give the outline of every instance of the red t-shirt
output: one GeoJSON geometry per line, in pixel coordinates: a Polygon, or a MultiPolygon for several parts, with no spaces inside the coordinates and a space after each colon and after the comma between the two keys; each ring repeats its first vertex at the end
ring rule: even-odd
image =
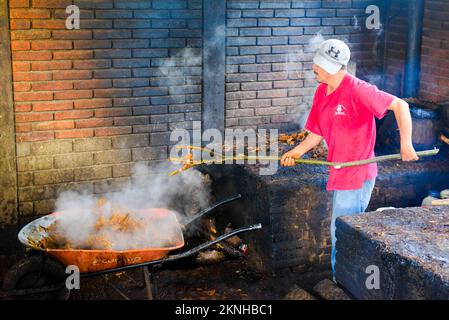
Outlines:
{"type": "MultiPolygon", "coordinates": [[[[311,110],[306,124],[305,129],[323,137],[328,145],[328,161],[335,162],[344,162],[368,159],[374,157],[374,149],[376,137],[376,128],[374,116],[380,119],[386,114],[395,97],[385,92],[381,91],[376,87],[347,73],[339,87],[327,96],[327,84],[320,84],[315,93],[311,110]]],[[[327,185],[327,190],[352,190],[361,188],[365,180],[369,180],[377,177],[377,163],[337,169],[330,167],[330,173],[327,185]]]]}

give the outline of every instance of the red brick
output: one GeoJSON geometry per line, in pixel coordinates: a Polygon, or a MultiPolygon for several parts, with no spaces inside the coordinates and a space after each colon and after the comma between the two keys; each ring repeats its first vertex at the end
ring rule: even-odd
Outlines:
{"type": "Polygon", "coordinates": [[[67,121],[53,121],[47,122],[37,123],[33,125],[33,130],[38,131],[60,130],[68,129],[72,129],[75,127],[74,122],[73,120],[69,120],[67,121]]]}
{"type": "Polygon", "coordinates": [[[88,70],[68,70],[66,71],[54,71],[53,74],[53,79],[56,80],[68,80],[87,79],[91,79],[92,77],[92,72],[88,70]]]}
{"type": "Polygon", "coordinates": [[[55,100],[64,100],[75,99],[92,98],[93,94],[92,90],[69,90],[71,91],[67,91],[55,92],[54,97],[55,100]]]}
{"type": "Polygon", "coordinates": [[[95,89],[95,97],[98,98],[127,97],[131,96],[132,92],[132,90],[127,88],[121,89],[113,88],[115,89],[95,89]]]}
{"type": "Polygon", "coordinates": [[[73,107],[73,102],[69,101],[60,101],[54,102],[56,101],[52,101],[50,102],[39,102],[33,103],[33,111],[50,111],[65,110],[72,109],[73,107]]]}
{"type": "Polygon", "coordinates": [[[116,126],[120,126],[139,125],[148,125],[149,123],[149,117],[147,116],[128,116],[126,117],[115,117],[114,120],[114,125],[116,126]]]}
{"type": "Polygon", "coordinates": [[[60,19],[62,20],[34,20],[32,21],[32,25],[33,29],[66,29],[65,20],[60,19]]]}
{"type": "MultiPolygon", "coordinates": [[[[58,31],[53,31],[53,38],[55,39],[59,39],[70,40],[68,39],[75,40],[92,39],[92,31],[90,30],[56,30],[58,31]]],[[[65,29],[65,26],[61,29],[65,29]]]]}
{"type": "Polygon", "coordinates": [[[421,99],[429,101],[434,101],[432,102],[438,103],[447,102],[447,98],[449,97],[449,92],[446,92],[448,93],[442,95],[437,93],[438,92],[432,92],[422,91],[419,96],[421,99]]]}
{"type": "Polygon", "coordinates": [[[16,123],[15,128],[16,132],[30,132],[32,131],[32,127],[31,124],[27,123],[16,123]]]}
{"type": "Polygon", "coordinates": [[[96,40],[94,41],[90,40],[75,40],[74,43],[74,48],[77,49],[108,49],[112,48],[112,44],[111,40],[96,40]]]}
{"type": "Polygon", "coordinates": [[[93,111],[87,110],[75,110],[73,111],[65,111],[55,112],[54,116],[55,120],[70,119],[77,119],[88,118],[93,117],[93,111]]]}
{"type": "Polygon", "coordinates": [[[132,131],[132,127],[130,126],[126,127],[114,127],[96,128],[95,131],[95,136],[109,136],[125,134],[130,134],[132,131]]]}
{"type": "Polygon", "coordinates": [[[12,68],[13,72],[28,71],[30,71],[31,67],[30,63],[28,62],[15,62],[15,60],[12,64],[12,68]]]}
{"type": "Polygon", "coordinates": [[[92,129],[81,129],[75,130],[77,129],[73,130],[68,130],[57,132],[56,133],[56,139],[75,138],[80,138],[93,137],[94,133],[94,130],[92,129]]]}
{"type": "Polygon", "coordinates": [[[18,51],[20,52],[13,52],[12,54],[13,60],[18,61],[38,61],[51,60],[52,54],[52,53],[48,51],[44,52],[23,51],[22,51],[18,51]]]}
{"type": "Polygon", "coordinates": [[[435,62],[438,60],[435,58],[433,59],[433,63],[437,63],[436,67],[428,65],[423,65],[422,70],[422,77],[424,77],[429,74],[430,78],[438,77],[449,77],[449,68],[444,66],[447,64],[449,65],[449,59],[447,62],[441,61],[435,62]]]}
{"type": "Polygon", "coordinates": [[[35,8],[65,8],[73,3],[72,2],[71,0],[32,0],[32,7],[35,8]]]}
{"type": "Polygon", "coordinates": [[[12,18],[33,19],[45,19],[50,18],[50,12],[49,10],[41,9],[11,9],[10,12],[10,17],[12,18]]]}
{"type": "Polygon", "coordinates": [[[53,53],[54,57],[54,60],[63,60],[84,59],[88,59],[93,58],[93,51],[85,50],[71,50],[69,51],[57,51],[53,53]]]}
{"type": "Polygon", "coordinates": [[[442,40],[441,43],[441,48],[443,49],[447,49],[445,50],[449,49],[449,37],[448,40],[442,40]]]}
{"type": "Polygon", "coordinates": [[[31,111],[32,107],[32,104],[30,103],[14,103],[16,113],[17,112],[27,112],[31,111]]]}
{"type": "Polygon", "coordinates": [[[124,116],[128,116],[132,115],[132,109],[130,108],[106,108],[104,109],[96,110],[95,112],[95,116],[98,117],[109,117],[124,116]]]}
{"type": "Polygon", "coordinates": [[[76,124],[76,128],[86,128],[103,127],[113,126],[113,121],[112,119],[98,118],[93,118],[91,119],[76,120],[75,122],[76,124]]]}
{"type": "Polygon", "coordinates": [[[449,78],[445,78],[447,79],[439,79],[438,82],[439,87],[443,87],[447,92],[449,89],[449,78]]]}
{"type": "Polygon", "coordinates": [[[41,61],[37,62],[33,62],[32,64],[32,68],[30,68],[34,71],[38,71],[57,70],[64,70],[71,69],[72,65],[71,61],[41,61]]]}
{"type": "Polygon", "coordinates": [[[50,81],[46,82],[41,82],[33,83],[32,86],[33,91],[55,91],[66,90],[70,90],[74,87],[73,86],[72,82],[66,81],[56,81],[58,82],[53,81],[50,81]]]}
{"type": "Polygon", "coordinates": [[[67,40],[35,40],[37,41],[32,41],[31,44],[32,50],[56,50],[71,49],[72,47],[72,42],[67,40]]]}
{"type": "Polygon", "coordinates": [[[10,0],[9,3],[9,7],[12,8],[28,8],[29,6],[29,0],[10,0]]]}
{"type": "Polygon", "coordinates": [[[75,109],[87,109],[111,107],[112,105],[112,99],[90,99],[88,100],[78,100],[74,101],[74,105],[75,109]]]}
{"type": "Polygon", "coordinates": [[[10,29],[13,30],[25,30],[30,29],[31,25],[30,21],[25,19],[11,19],[10,22],[10,29]]]}
{"type": "Polygon", "coordinates": [[[421,81],[420,85],[420,89],[424,91],[435,91],[438,87],[438,83],[436,82],[431,82],[429,83],[421,81]]]}
{"type": "Polygon", "coordinates": [[[20,133],[16,134],[16,141],[20,143],[21,142],[41,141],[54,139],[54,133],[52,132],[31,132],[27,133],[20,133]]]}
{"type": "Polygon", "coordinates": [[[49,39],[51,36],[51,32],[48,30],[37,30],[31,29],[33,30],[22,30],[12,31],[11,34],[11,40],[28,40],[45,39],[49,39]]]}
{"type": "Polygon", "coordinates": [[[111,66],[111,60],[81,60],[79,61],[74,61],[74,69],[93,69],[110,68],[111,66]]]}
{"type": "Polygon", "coordinates": [[[423,37],[422,46],[423,47],[434,47],[439,48],[441,45],[441,39],[435,39],[428,37],[423,37]]]}
{"type": "MultiPolygon", "coordinates": [[[[423,50],[423,54],[426,54],[432,57],[433,58],[443,58],[443,59],[449,56],[449,51],[445,49],[441,49],[429,48],[424,47],[423,50]]],[[[447,38],[449,39],[449,33],[447,38]]]]}
{"type": "Polygon", "coordinates": [[[40,81],[51,80],[51,73],[49,72],[17,72],[13,73],[13,80],[16,81],[40,81]]]}
{"type": "Polygon", "coordinates": [[[22,93],[15,93],[14,96],[14,100],[19,102],[26,101],[38,101],[53,100],[53,93],[51,92],[26,92],[22,93]]]}
{"type": "Polygon", "coordinates": [[[19,51],[30,50],[30,43],[27,41],[11,41],[11,50],[14,51],[19,51]]]}
{"type": "Polygon", "coordinates": [[[77,89],[86,89],[105,88],[111,88],[112,86],[112,81],[108,79],[94,79],[92,80],[78,81],[74,81],[74,88],[77,89]]]}
{"type": "Polygon", "coordinates": [[[31,84],[26,82],[22,82],[18,83],[17,82],[13,84],[14,92],[17,92],[30,91],[31,87],[31,84]]]}
{"type": "Polygon", "coordinates": [[[20,123],[21,122],[33,122],[44,121],[53,120],[53,114],[51,113],[19,113],[21,114],[16,114],[15,119],[16,117],[16,122],[20,123]]]}

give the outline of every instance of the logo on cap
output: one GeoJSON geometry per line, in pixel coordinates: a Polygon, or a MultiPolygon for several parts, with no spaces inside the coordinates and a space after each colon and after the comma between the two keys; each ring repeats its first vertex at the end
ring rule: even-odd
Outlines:
{"type": "Polygon", "coordinates": [[[335,59],[338,59],[339,53],[340,55],[340,50],[335,50],[333,45],[329,50],[326,51],[327,54],[335,59]]]}

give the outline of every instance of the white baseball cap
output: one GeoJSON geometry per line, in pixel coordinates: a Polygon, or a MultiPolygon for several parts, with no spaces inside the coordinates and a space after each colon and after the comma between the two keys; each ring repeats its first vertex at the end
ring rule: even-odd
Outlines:
{"type": "Polygon", "coordinates": [[[350,50],[348,46],[342,41],[337,39],[330,39],[321,43],[319,48],[314,57],[313,62],[321,68],[330,74],[336,74],[340,70],[342,66],[346,66],[350,59],[350,50]]]}

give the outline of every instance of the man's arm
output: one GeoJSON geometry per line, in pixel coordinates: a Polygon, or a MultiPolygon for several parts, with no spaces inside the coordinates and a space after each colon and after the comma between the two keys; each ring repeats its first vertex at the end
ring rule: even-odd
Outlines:
{"type": "Polygon", "coordinates": [[[393,111],[397,122],[400,133],[400,142],[402,161],[414,161],[419,159],[414,149],[412,142],[412,120],[409,109],[409,106],[407,102],[399,98],[395,98],[391,104],[388,109],[393,111]]]}
{"type": "Polygon", "coordinates": [[[302,157],[306,153],[321,142],[323,138],[320,136],[311,132],[310,132],[304,141],[303,141],[297,146],[293,149],[285,153],[281,158],[281,166],[292,166],[296,164],[294,159],[298,159],[302,157]]]}

